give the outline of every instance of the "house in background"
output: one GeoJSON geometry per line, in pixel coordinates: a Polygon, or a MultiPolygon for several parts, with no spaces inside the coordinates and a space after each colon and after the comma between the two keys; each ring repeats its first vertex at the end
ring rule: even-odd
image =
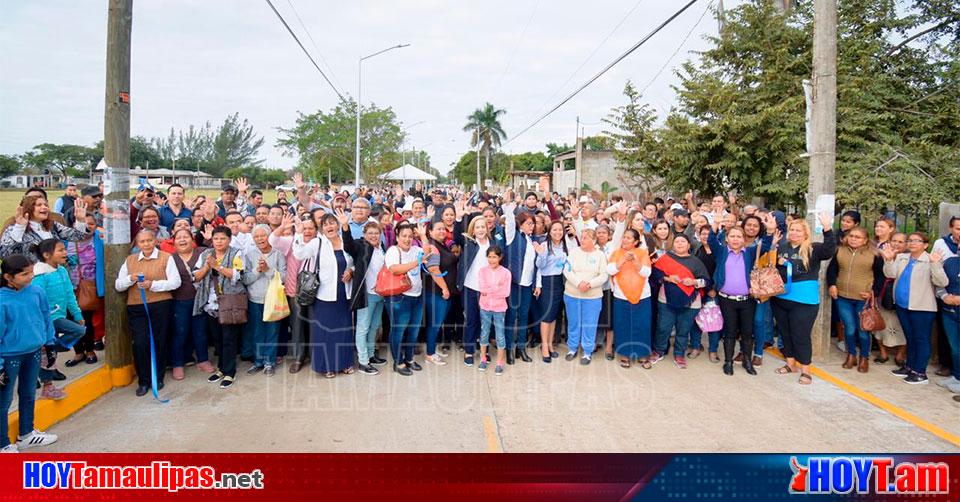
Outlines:
{"type": "Polygon", "coordinates": [[[554,158],[551,190],[563,195],[573,192],[580,193],[585,185],[591,190],[600,192],[605,182],[607,187],[616,188],[608,193],[615,194],[620,194],[625,190],[620,179],[628,175],[620,168],[612,150],[584,150],[582,138],[578,137],[575,149],[557,154],[554,158]]]}

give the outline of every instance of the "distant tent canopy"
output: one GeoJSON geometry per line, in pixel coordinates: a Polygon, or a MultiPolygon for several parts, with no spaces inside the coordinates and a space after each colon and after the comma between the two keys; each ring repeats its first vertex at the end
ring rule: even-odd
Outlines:
{"type": "Polygon", "coordinates": [[[377,177],[382,180],[395,181],[435,181],[437,177],[418,168],[408,163],[393,170],[383,174],[377,177]]]}

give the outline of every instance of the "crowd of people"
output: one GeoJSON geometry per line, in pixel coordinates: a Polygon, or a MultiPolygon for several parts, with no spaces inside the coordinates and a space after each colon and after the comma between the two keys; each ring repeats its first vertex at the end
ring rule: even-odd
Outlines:
{"type": "Polygon", "coordinates": [[[20,414],[18,441],[10,444],[4,419],[0,445],[5,452],[52,443],[57,437],[32,427],[37,384],[42,399],[63,399],[64,390],[55,386],[57,352],[74,351],[64,365],[96,364],[98,339],[94,321],[108,287],[125,294],[139,397],[187,377],[188,366],[222,390],[235,386],[240,368],[248,377],[275,375],[283,365],[293,374],[306,367],[327,379],[357,373],[376,375],[389,363],[396,374],[409,377],[431,365],[455,363],[500,375],[518,362],[552,364],[559,358],[588,366],[597,355],[624,368],[651,368],[669,356],[681,370],[703,355],[725,375],[756,375],[768,347],[777,346],[786,360],[774,372],[811,385],[812,329],[820,308],[822,287],[829,294],[847,369],[869,373],[871,358],[908,384],[926,384],[935,323],[950,349],[935,382],[960,395],[960,216],[950,219],[950,232],[932,242],[924,232],[898,233],[895,221],[880,215],[870,232],[855,211],[844,212],[836,229],[831,214],[820,214],[815,229],[801,216],[740,203],[731,195],[698,200],[692,194],[634,202],[615,196],[597,201],[589,195],[529,192],[518,198],[511,189],[497,195],[445,188],[360,187],[352,192],[307,185],[298,174],[292,194],[281,190],[272,206],[242,178],[223,189],[219,200],[197,195],[188,202],[184,188],[174,183],[164,194],[144,182],[130,203],[132,244],[117,277],[104,277],[101,187],[72,188],[51,207],[43,189],[30,189],[0,235],[0,387],[4,415],[17,391],[20,414]]]}

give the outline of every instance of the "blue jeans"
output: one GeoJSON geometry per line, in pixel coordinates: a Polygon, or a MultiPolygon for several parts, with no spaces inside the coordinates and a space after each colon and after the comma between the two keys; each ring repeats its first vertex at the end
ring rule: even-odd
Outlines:
{"type": "Polygon", "coordinates": [[[594,351],[596,334],[599,317],[602,306],[602,298],[590,299],[575,298],[565,294],[564,297],[565,309],[568,321],[568,338],[567,343],[569,352],[573,353],[577,351],[579,347],[583,347],[583,356],[589,358],[594,351]]]}
{"type": "Polygon", "coordinates": [[[357,311],[356,343],[359,364],[368,365],[371,358],[374,354],[377,331],[381,324],[384,301],[383,297],[369,292],[360,292],[367,295],[367,306],[357,311]]]}
{"type": "MultiPolygon", "coordinates": [[[[960,315],[947,312],[943,312],[942,317],[944,332],[950,346],[952,365],[952,374],[954,378],[960,380],[960,315]]],[[[952,307],[956,310],[960,307],[952,307]]]]}
{"type": "Polygon", "coordinates": [[[64,349],[71,349],[86,333],[86,327],[66,318],[61,318],[53,321],[53,323],[56,333],[62,335],[57,338],[56,345],[64,349]]]}
{"type": "Polygon", "coordinates": [[[659,306],[658,323],[654,348],[656,352],[663,355],[668,349],[671,332],[675,329],[676,335],[674,346],[674,357],[685,357],[685,350],[688,345],[688,340],[695,317],[699,309],[684,307],[676,307],[660,301],[659,306]]]}
{"type": "Polygon", "coordinates": [[[275,366],[279,331],[279,322],[263,322],[264,304],[248,301],[248,326],[251,326],[254,355],[254,364],[257,366],[275,366]]]}
{"type": "Polygon", "coordinates": [[[916,311],[897,306],[896,311],[907,341],[907,354],[906,367],[911,370],[922,375],[926,375],[926,370],[931,354],[931,336],[936,314],[935,312],[916,311]]]}
{"type": "MultiPolygon", "coordinates": [[[[691,327],[689,343],[688,347],[692,349],[700,349],[703,347],[702,342],[702,331],[695,321],[691,327]]],[[[713,353],[718,352],[720,339],[722,335],[722,331],[708,332],[708,352],[713,353]]]]}
{"type": "Polygon", "coordinates": [[[845,343],[849,355],[858,356],[858,346],[860,357],[869,357],[871,348],[871,338],[870,333],[861,329],[860,324],[859,316],[865,305],[865,301],[838,297],[835,301],[839,315],[844,327],[845,343]]]}
{"type": "Polygon", "coordinates": [[[450,304],[450,300],[442,298],[442,294],[429,292],[425,292],[424,295],[425,302],[426,354],[430,356],[434,355],[436,351],[437,339],[446,317],[450,304]]]}
{"type": "MultiPolygon", "coordinates": [[[[762,357],[765,343],[772,343],[774,339],[774,326],[772,309],[769,301],[765,301],[757,304],[755,312],[754,323],[754,354],[758,356],[762,357]]],[[[782,346],[782,340],[778,343],[782,346]]]]}
{"type": "Polygon", "coordinates": [[[413,361],[415,344],[422,319],[422,307],[423,301],[422,296],[409,296],[402,294],[391,297],[384,298],[391,324],[389,339],[391,352],[395,365],[413,361]]]}
{"type": "Polygon", "coordinates": [[[171,354],[171,367],[182,367],[190,358],[192,353],[196,352],[196,359],[198,363],[208,361],[208,352],[206,332],[207,314],[193,315],[193,300],[174,300],[173,307],[173,332],[171,354]],[[188,344],[188,339],[192,342],[188,344]]]}
{"type": "Polygon", "coordinates": [[[510,351],[517,347],[525,347],[527,342],[527,333],[530,326],[529,314],[532,301],[533,286],[521,286],[515,283],[511,285],[511,291],[508,301],[508,308],[505,316],[507,347],[510,351]]]}
{"type": "Polygon", "coordinates": [[[0,412],[2,416],[0,423],[0,449],[10,444],[8,426],[8,412],[13,400],[14,391],[16,387],[18,399],[19,421],[19,435],[24,436],[32,432],[34,425],[34,412],[36,391],[35,386],[39,375],[41,355],[39,350],[30,353],[14,356],[4,356],[3,367],[8,379],[6,386],[0,388],[0,412]]]}
{"type": "Polygon", "coordinates": [[[505,313],[482,310],[480,311],[481,323],[480,346],[487,347],[489,343],[491,327],[495,333],[497,345],[498,349],[504,349],[506,345],[504,326],[505,313]]]}

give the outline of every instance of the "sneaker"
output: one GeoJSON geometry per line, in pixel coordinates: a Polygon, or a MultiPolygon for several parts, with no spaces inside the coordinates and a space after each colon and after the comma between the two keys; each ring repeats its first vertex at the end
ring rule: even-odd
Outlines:
{"type": "Polygon", "coordinates": [[[387,363],[387,360],[379,357],[378,356],[374,356],[370,358],[369,363],[371,365],[382,365],[387,363]]]}
{"type": "Polygon", "coordinates": [[[585,356],[581,358],[580,363],[580,364],[585,366],[590,364],[591,361],[591,357],[589,356],[585,356]]]}
{"type": "Polygon", "coordinates": [[[497,376],[501,376],[504,372],[504,367],[501,365],[497,365],[495,371],[495,375],[497,376]]]}
{"type": "Polygon", "coordinates": [[[675,357],[674,360],[676,366],[681,369],[686,369],[687,367],[686,359],[683,357],[675,357]]]}
{"type": "Polygon", "coordinates": [[[216,371],[213,373],[208,377],[207,381],[211,383],[215,383],[219,381],[224,377],[223,373],[219,371],[216,371]]]}
{"type": "Polygon", "coordinates": [[[264,372],[265,376],[271,377],[275,375],[275,367],[272,365],[268,365],[264,367],[264,372]]]}
{"type": "Polygon", "coordinates": [[[911,370],[907,369],[904,365],[904,367],[901,367],[891,370],[891,374],[898,377],[903,378],[907,377],[911,374],[911,370]]]}
{"type": "Polygon", "coordinates": [[[479,371],[486,371],[488,364],[486,360],[484,360],[480,362],[478,366],[479,371]]]}
{"type": "Polygon", "coordinates": [[[948,376],[950,377],[938,378],[936,381],[937,386],[946,387],[955,382],[960,382],[960,381],[952,376],[948,376]]]}
{"type": "Polygon", "coordinates": [[[249,375],[252,375],[257,373],[263,370],[265,366],[257,365],[255,364],[248,369],[246,373],[249,375]]]}
{"type": "Polygon", "coordinates": [[[17,444],[10,444],[0,449],[0,454],[5,453],[19,453],[19,451],[16,445],[17,444]]]}
{"type": "Polygon", "coordinates": [[[414,371],[420,371],[423,369],[421,365],[415,361],[409,361],[407,364],[408,367],[414,371]]]}
{"type": "Polygon", "coordinates": [[[655,351],[653,352],[652,352],[649,358],[649,362],[652,364],[656,364],[664,359],[664,356],[655,351]]]}
{"type": "Polygon", "coordinates": [[[374,376],[379,374],[380,372],[379,370],[371,365],[362,365],[362,364],[358,366],[358,371],[363,374],[368,375],[374,376]]]}
{"type": "Polygon", "coordinates": [[[912,373],[903,380],[906,384],[916,385],[923,384],[927,384],[929,380],[926,376],[915,372],[910,372],[912,373]]]}
{"type": "Polygon", "coordinates": [[[842,352],[847,352],[847,347],[846,349],[845,341],[841,340],[842,341],[838,341],[836,345],[838,349],[842,352]]]}
{"type": "Polygon", "coordinates": [[[945,388],[949,391],[956,394],[960,394],[960,380],[954,380],[954,382],[946,385],[945,388]]]}
{"type": "Polygon", "coordinates": [[[470,355],[468,355],[464,357],[464,362],[465,366],[470,367],[472,367],[474,363],[474,356],[470,355]]]}
{"type": "Polygon", "coordinates": [[[413,373],[410,368],[406,365],[400,366],[394,363],[393,367],[394,371],[398,373],[403,376],[411,376],[413,373]]]}
{"type": "Polygon", "coordinates": [[[56,442],[58,438],[56,434],[45,433],[35,429],[32,432],[25,436],[18,437],[16,444],[17,450],[20,451],[36,447],[45,446],[56,442]]]}
{"type": "Polygon", "coordinates": [[[438,366],[446,365],[446,362],[442,358],[438,352],[431,356],[426,356],[426,361],[438,366]]]}
{"type": "Polygon", "coordinates": [[[44,385],[39,399],[61,400],[68,396],[63,389],[58,388],[53,385],[44,385]]]}
{"type": "Polygon", "coordinates": [[[568,352],[565,356],[565,360],[567,361],[571,361],[576,358],[576,352],[568,352]]]}
{"type": "Polygon", "coordinates": [[[219,385],[220,389],[225,389],[229,387],[233,384],[234,380],[234,377],[228,376],[224,376],[219,385]]]}

